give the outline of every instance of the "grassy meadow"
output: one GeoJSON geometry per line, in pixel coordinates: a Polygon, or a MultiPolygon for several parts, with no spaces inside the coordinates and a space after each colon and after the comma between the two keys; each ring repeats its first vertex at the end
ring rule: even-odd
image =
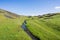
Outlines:
{"type": "MultiPolygon", "coordinates": [[[[4,16],[5,14],[8,15],[8,13],[3,12],[5,13],[0,12],[0,40],[32,40],[27,34],[21,27],[22,24],[26,18],[27,17],[22,16],[18,17],[14,16],[11,16],[15,19],[9,18],[11,17],[6,17],[4,16]]],[[[10,14],[9,13],[9,15],[10,15],[10,14]]]]}
{"type": "Polygon", "coordinates": [[[27,22],[26,27],[27,25],[27,27],[32,33],[33,34],[42,40],[60,40],[60,14],[55,15],[50,17],[43,16],[43,18],[40,18],[36,17],[38,18],[34,17],[33,19],[28,19],[27,22]]]}
{"type": "Polygon", "coordinates": [[[44,40],[60,40],[60,13],[52,14],[54,15],[48,14],[47,14],[40,16],[31,16],[33,17],[29,16],[30,17],[26,16],[18,15],[4,10],[0,10],[0,40],[32,40],[32,38],[24,31],[22,27],[21,27],[25,19],[27,23],[26,26],[32,34],[39,38],[39,39],[44,40]]]}

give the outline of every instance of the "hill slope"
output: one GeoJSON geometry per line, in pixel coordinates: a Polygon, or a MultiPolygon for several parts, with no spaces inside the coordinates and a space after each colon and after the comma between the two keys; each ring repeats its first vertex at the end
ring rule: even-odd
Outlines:
{"type": "MultiPolygon", "coordinates": [[[[32,38],[30,37],[31,35],[29,36],[29,34],[31,33],[32,35],[36,36],[38,38],[38,40],[42,39],[41,40],[60,40],[60,13],[53,13],[53,14],[45,14],[46,15],[32,16],[32,17],[31,16],[28,16],[28,17],[27,16],[21,16],[21,15],[18,15],[5,10],[0,9],[0,40],[32,40],[32,38]],[[28,32],[29,29],[29,32],[31,32],[28,34],[22,28],[22,24],[24,23],[24,21],[26,21],[26,26],[28,30],[26,30],[28,32]]],[[[24,25],[23,25],[24,26],[24,25]]],[[[33,39],[34,39],[34,38],[33,39]]]]}
{"type": "Polygon", "coordinates": [[[47,15],[43,15],[39,17],[37,16],[38,17],[34,17],[32,18],[27,20],[27,24],[26,25],[27,27],[31,32],[33,34],[42,40],[60,40],[60,13],[56,13],[56,14],[51,15],[45,14],[47,15]],[[33,31],[32,32],[32,30],[33,30],[33,31]]]}
{"type": "Polygon", "coordinates": [[[31,38],[25,33],[21,27],[22,24],[26,18],[25,16],[20,16],[10,12],[0,9],[0,40],[31,40],[31,38]]]}

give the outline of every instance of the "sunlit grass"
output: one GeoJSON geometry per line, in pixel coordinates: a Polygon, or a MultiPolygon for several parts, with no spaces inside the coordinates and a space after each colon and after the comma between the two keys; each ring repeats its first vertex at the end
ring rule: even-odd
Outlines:
{"type": "Polygon", "coordinates": [[[39,19],[40,18],[34,19],[28,19],[27,24],[28,29],[33,33],[31,34],[33,34],[38,37],[42,40],[60,40],[60,24],[59,26],[60,22],[59,18],[60,20],[60,15],[55,15],[57,16],[54,16],[49,19],[43,19],[45,18],[39,19]]]}
{"type": "Polygon", "coordinates": [[[31,40],[31,39],[27,34],[21,27],[21,26],[24,21],[26,17],[23,17],[23,16],[19,18],[13,19],[8,18],[6,17],[2,14],[0,14],[0,40],[31,40]]]}

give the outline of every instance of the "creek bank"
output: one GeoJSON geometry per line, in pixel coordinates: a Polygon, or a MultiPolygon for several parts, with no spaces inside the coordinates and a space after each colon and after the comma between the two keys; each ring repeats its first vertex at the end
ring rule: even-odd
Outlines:
{"type": "Polygon", "coordinates": [[[26,22],[27,24],[26,19],[22,25],[22,29],[33,39],[31,40],[40,40],[40,39],[32,34],[26,26],[26,22]]]}

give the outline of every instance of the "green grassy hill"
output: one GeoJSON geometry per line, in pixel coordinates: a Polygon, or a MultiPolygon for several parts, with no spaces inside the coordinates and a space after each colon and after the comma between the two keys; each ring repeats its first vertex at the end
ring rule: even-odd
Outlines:
{"type": "Polygon", "coordinates": [[[27,24],[26,25],[27,27],[32,33],[33,34],[42,40],[60,40],[60,13],[58,13],[54,14],[50,15],[52,14],[46,14],[41,16],[33,17],[33,20],[32,18],[27,20],[27,24]]]}
{"type": "Polygon", "coordinates": [[[26,18],[25,16],[20,16],[10,12],[0,9],[0,40],[31,40],[31,39],[27,34],[21,27],[22,24],[26,18]]]}
{"type": "Polygon", "coordinates": [[[31,33],[38,38],[42,40],[60,40],[60,13],[44,14],[45,15],[33,16],[26,16],[18,15],[14,13],[4,10],[0,9],[0,40],[32,40],[32,38],[26,33],[22,27],[21,27],[25,20],[26,20],[26,26],[31,33]]]}

